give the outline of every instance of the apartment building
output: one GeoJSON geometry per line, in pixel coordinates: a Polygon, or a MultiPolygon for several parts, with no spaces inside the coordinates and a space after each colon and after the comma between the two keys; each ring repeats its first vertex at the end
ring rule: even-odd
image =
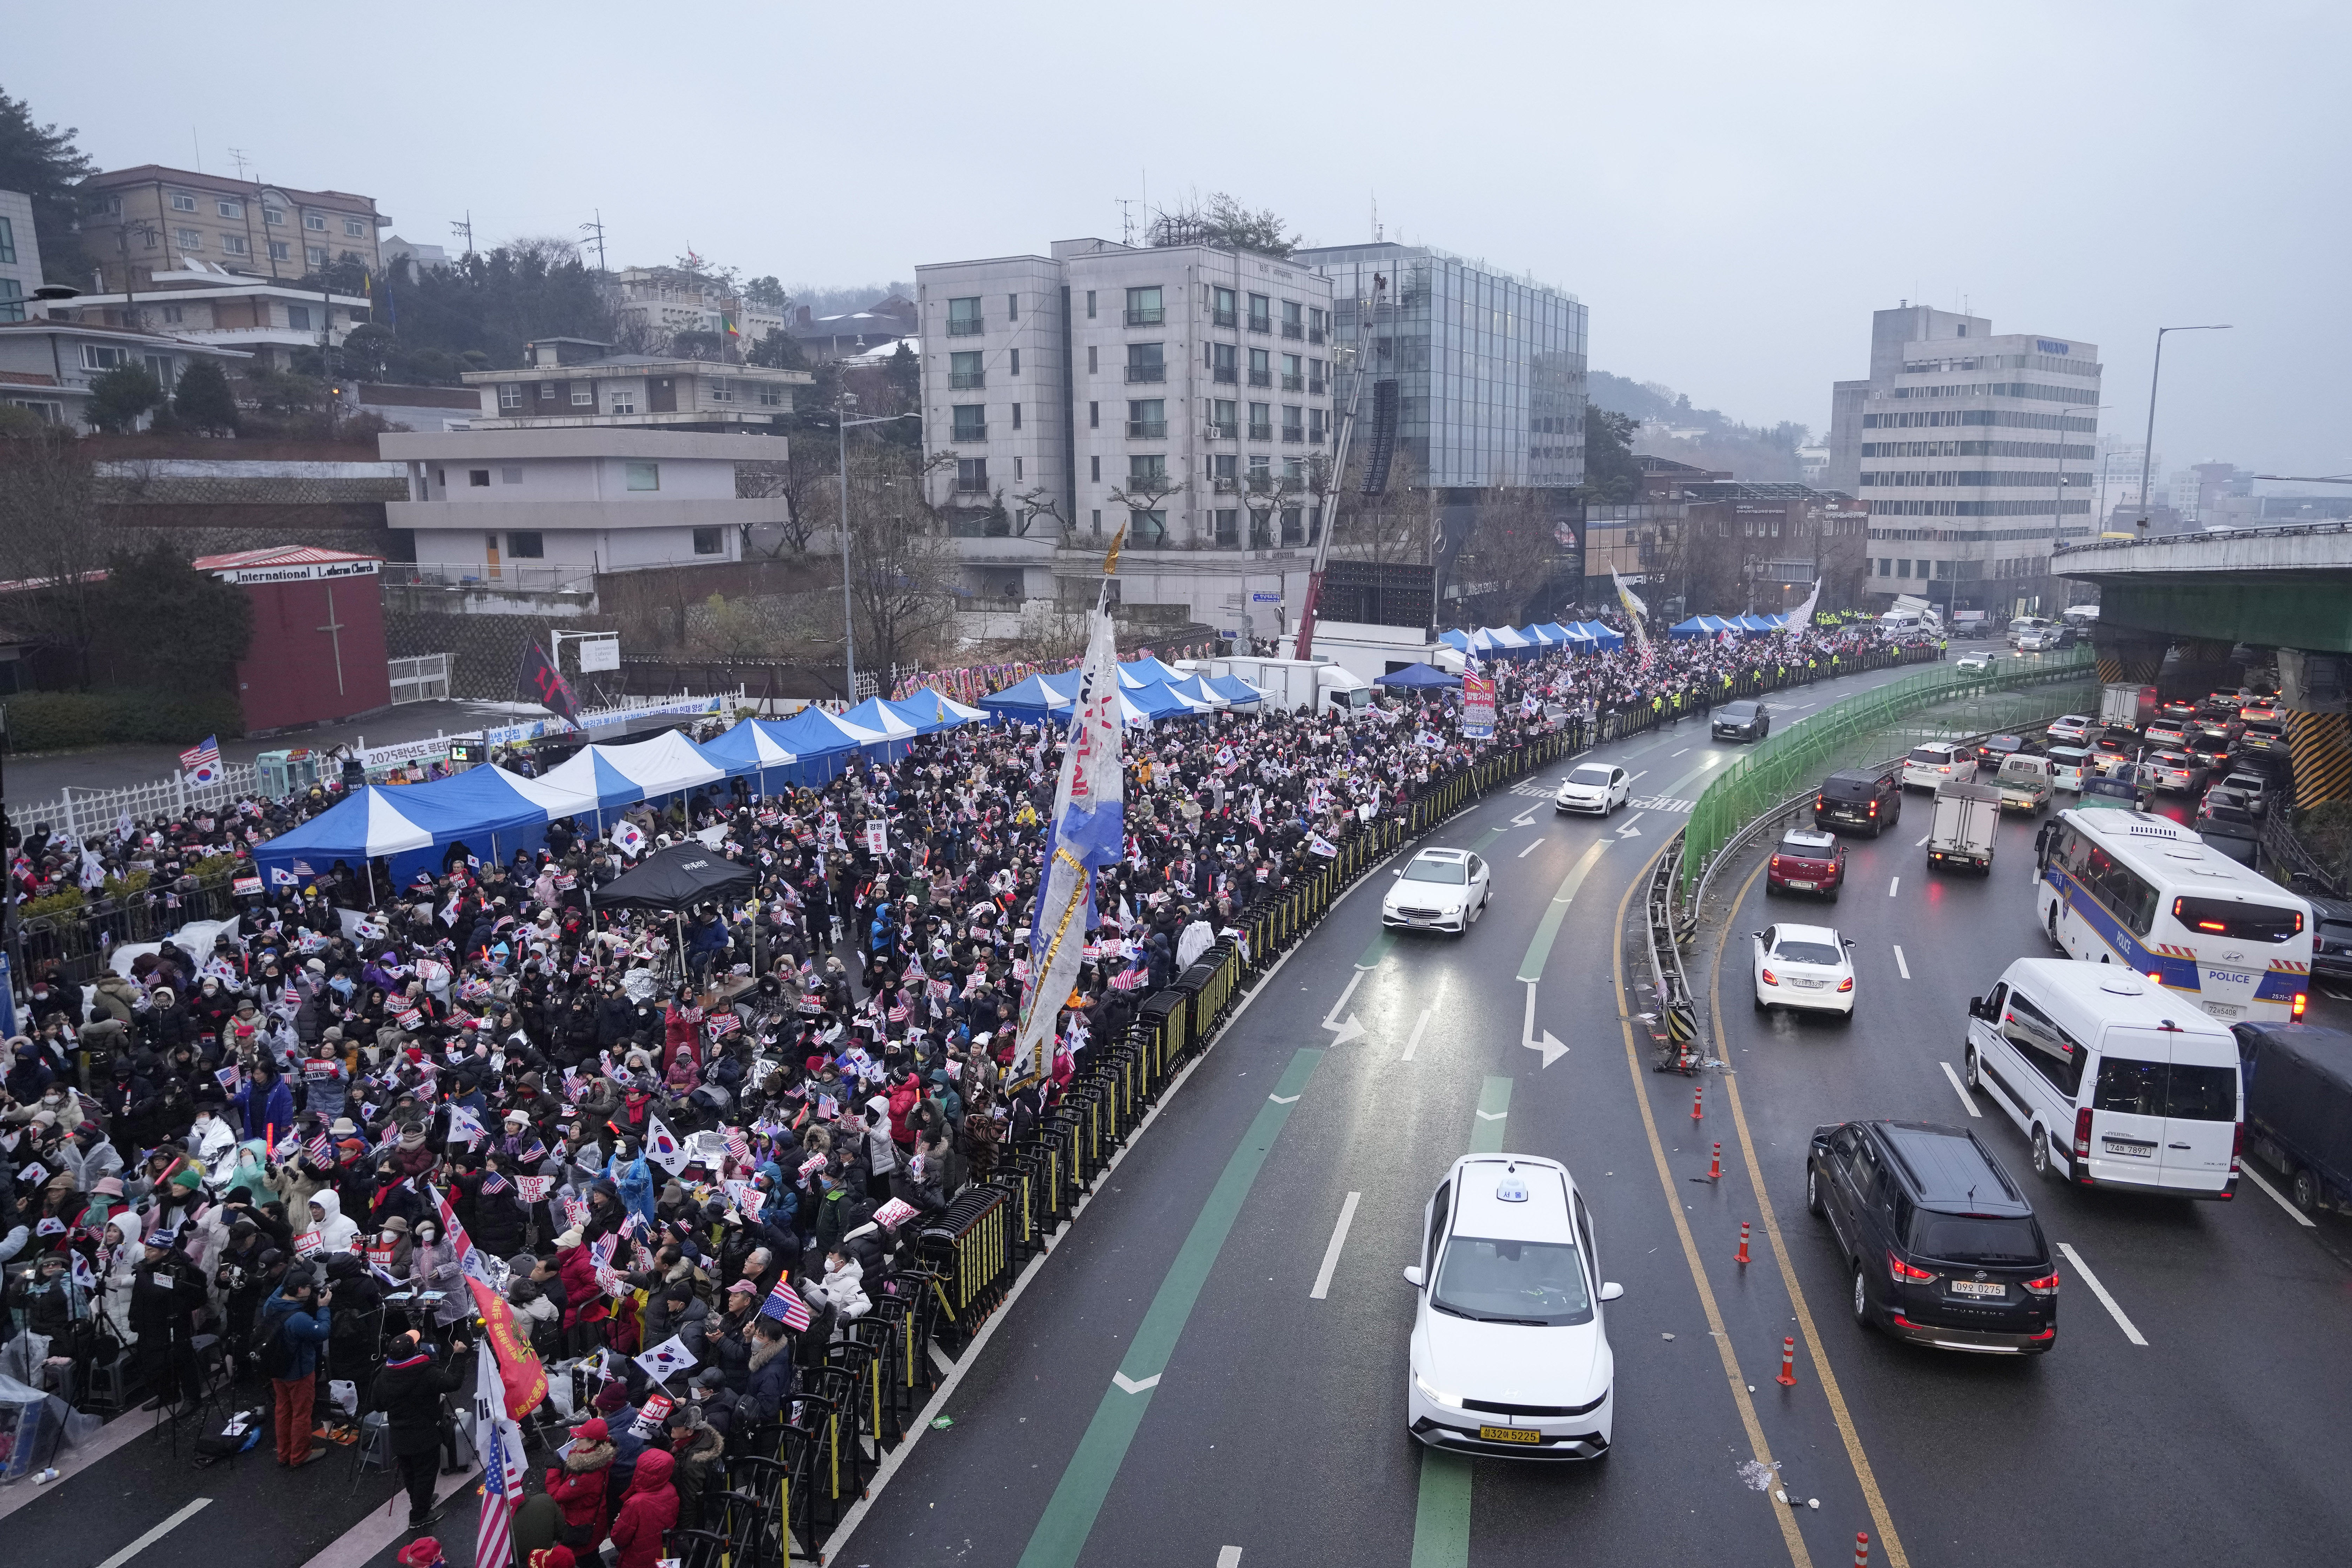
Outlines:
{"type": "Polygon", "coordinates": [[[85,430],[90,428],[87,414],[92,382],[108,372],[123,366],[143,366],[168,390],[192,359],[210,357],[233,373],[248,358],[245,352],[166,334],[76,322],[45,316],[0,323],[0,402],[24,407],[46,422],[85,430]]]}
{"type": "Polygon", "coordinates": [[[0,322],[25,321],[28,311],[27,302],[42,281],[40,258],[31,201],[26,194],[0,189],[0,322]]]}
{"type": "Polygon", "coordinates": [[[90,175],[81,183],[83,242],[100,268],[100,290],[148,288],[157,273],[182,271],[190,259],[215,264],[242,275],[292,281],[320,270],[349,252],[372,273],[380,271],[378,233],[393,220],[376,210],[373,197],[329,190],[311,191],[149,164],[90,175]]]}
{"type": "Polygon", "coordinates": [[[1139,247],[1090,237],[1053,243],[1049,253],[918,267],[926,448],[952,452],[954,464],[933,474],[931,500],[951,518],[969,593],[987,602],[1067,595],[1091,599],[1108,543],[1125,526],[1117,591],[1126,602],[1186,605],[1192,618],[1234,632],[1276,630],[1305,589],[1334,438],[1330,280],[1284,258],[1201,245],[1139,247]]]}
{"type": "Polygon", "coordinates": [[[2065,587],[2049,570],[2054,542],[2096,532],[2097,421],[2102,368],[2094,344],[2032,334],[1994,334],[1990,319],[1906,303],[1874,314],[1869,377],[1833,384],[1828,483],[1862,500],[1869,511],[1870,589],[1876,595],[1918,595],[1940,605],[2014,615],[2066,604],[2065,587]]]}
{"type": "Polygon", "coordinates": [[[186,337],[243,351],[257,368],[290,369],[298,351],[318,349],[322,340],[339,347],[352,328],[368,321],[372,303],[366,297],[335,294],[250,278],[220,265],[189,258],[177,269],[156,271],[126,292],[84,293],[48,312],[79,321],[186,337]]]}
{"type": "Polygon", "coordinates": [[[770,331],[782,331],[788,323],[782,310],[756,305],[668,268],[631,268],[611,275],[609,283],[616,328],[623,341],[656,354],[669,353],[677,333],[707,333],[719,339],[724,348],[742,352],[759,344],[770,331]]]}

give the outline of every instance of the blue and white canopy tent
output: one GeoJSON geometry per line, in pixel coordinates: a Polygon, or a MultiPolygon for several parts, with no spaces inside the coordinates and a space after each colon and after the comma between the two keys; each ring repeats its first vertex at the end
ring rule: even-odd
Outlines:
{"type": "Polygon", "coordinates": [[[637,742],[614,745],[591,744],[544,775],[545,782],[573,795],[591,799],[600,833],[610,815],[627,805],[695,789],[751,771],[747,765],[730,763],[712,757],[681,733],[674,730],[637,742]]]}
{"type": "Polygon", "coordinates": [[[781,727],[760,720],[750,719],[741,721],[702,747],[705,752],[730,769],[730,776],[749,776],[761,795],[779,794],[799,783],[802,755],[782,740],[781,727]]]}
{"type": "Polygon", "coordinates": [[[933,688],[922,688],[890,704],[891,709],[913,725],[919,734],[932,734],[974,721],[986,721],[992,717],[986,710],[956,701],[933,688]]]}
{"type": "Polygon", "coordinates": [[[1227,675],[1206,677],[1206,685],[1235,707],[1253,705],[1263,700],[1265,692],[1241,678],[1227,675]]]}
{"type": "Polygon", "coordinates": [[[1459,689],[1463,679],[1436,668],[1425,663],[1418,662],[1375,678],[1373,684],[1397,689],[1412,690],[1459,689]]]}
{"type": "Polygon", "coordinates": [[[1051,716],[1066,716],[1075,709],[1077,682],[1076,673],[1054,678],[1041,673],[979,700],[979,707],[1001,721],[1012,720],[1034,723],[1051,716]]]}
{"type": "Polygon", "coordinates": [[[858,736],[867,755],[890,763],[903,758],[919,732],[918,727],[878,697],[871,698],[841,714],[833,716],[836,724],[846,732],[858,736]]]}

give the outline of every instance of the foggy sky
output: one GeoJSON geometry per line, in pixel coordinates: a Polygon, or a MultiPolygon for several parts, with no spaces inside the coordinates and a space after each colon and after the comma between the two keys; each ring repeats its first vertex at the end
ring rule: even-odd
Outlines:
{"type": "Polygon", "coordinates": [[[1161,205],[1218,189],[1281,212],[1315,244],[1370,238],[1374,202],[1390,237],[1426,242],[1570,289],[1591,308],[1592,366],[1671,385],[1748,422],[1826,425],[1831,381],[1865,374],[1869,312],[1906,299],[1990,315],[1996,331],[2032,331],[2100,344],[2106,432],[2139,437],[2155,327],[2221,321],[2236,330],[2169,340],[2156,445],[2169,467],[2218,458],[2273,473],[2349,471],[2345,111],[2339,74],[2352,27],[2345,5],[1454,4],[662,7],[408,3],[356,15],[223,0],[197,7],[129,0],[70,30],[11,29],[0,85],[79,136],[103,168],[156,162],[228,174],[233,146],[269,182],[373,195],[405,238],[451,244],[448,223],[470,208],[478,240],[567,234],[601,207],[614,265],[668,260],[684,249],[789,282],[845,284],[909,276],[916,262],[1041,251],[1055,237],[1119,234],[1119,197],[1161,205]]]}

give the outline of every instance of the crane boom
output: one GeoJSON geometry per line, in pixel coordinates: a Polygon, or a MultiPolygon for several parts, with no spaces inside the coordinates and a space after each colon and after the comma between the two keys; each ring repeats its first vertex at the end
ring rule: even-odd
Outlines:
{"type": "Polygon", "coordinates": [[[1313,563],[1304,595],[1292,658],[1301,660],[1309,659],[1319,602],[1337,521],[1337,499],[1346,485],[1348,457],[1365,385],[1370,374],[1366,356],[1367,339],[1387,285],[1386,277],[1376,272],[1371,300],[1360,300],[1352,380],[1348,405],[1335,437],[1332,485],[1328,494],[1333,498],[1332,515],[1322,519],[1313,563]]]}

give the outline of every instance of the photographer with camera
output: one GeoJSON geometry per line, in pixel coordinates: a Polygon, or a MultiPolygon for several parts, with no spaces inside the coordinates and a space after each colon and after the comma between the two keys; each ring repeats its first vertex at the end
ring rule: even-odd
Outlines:
{"type": "Polygon", "coordinates": [[[258,1363],[272,1384],[278,1464],[286,1468],[305,1465],[326,1456],[328,1447],[311,1444],[311,1426],[320,1350],[331,1335],[331,1288],[321,1289],[310,1267],[303,1265],[289,1268],[278,1290],[264,1302],[255,1335],[258,1363]]]}

